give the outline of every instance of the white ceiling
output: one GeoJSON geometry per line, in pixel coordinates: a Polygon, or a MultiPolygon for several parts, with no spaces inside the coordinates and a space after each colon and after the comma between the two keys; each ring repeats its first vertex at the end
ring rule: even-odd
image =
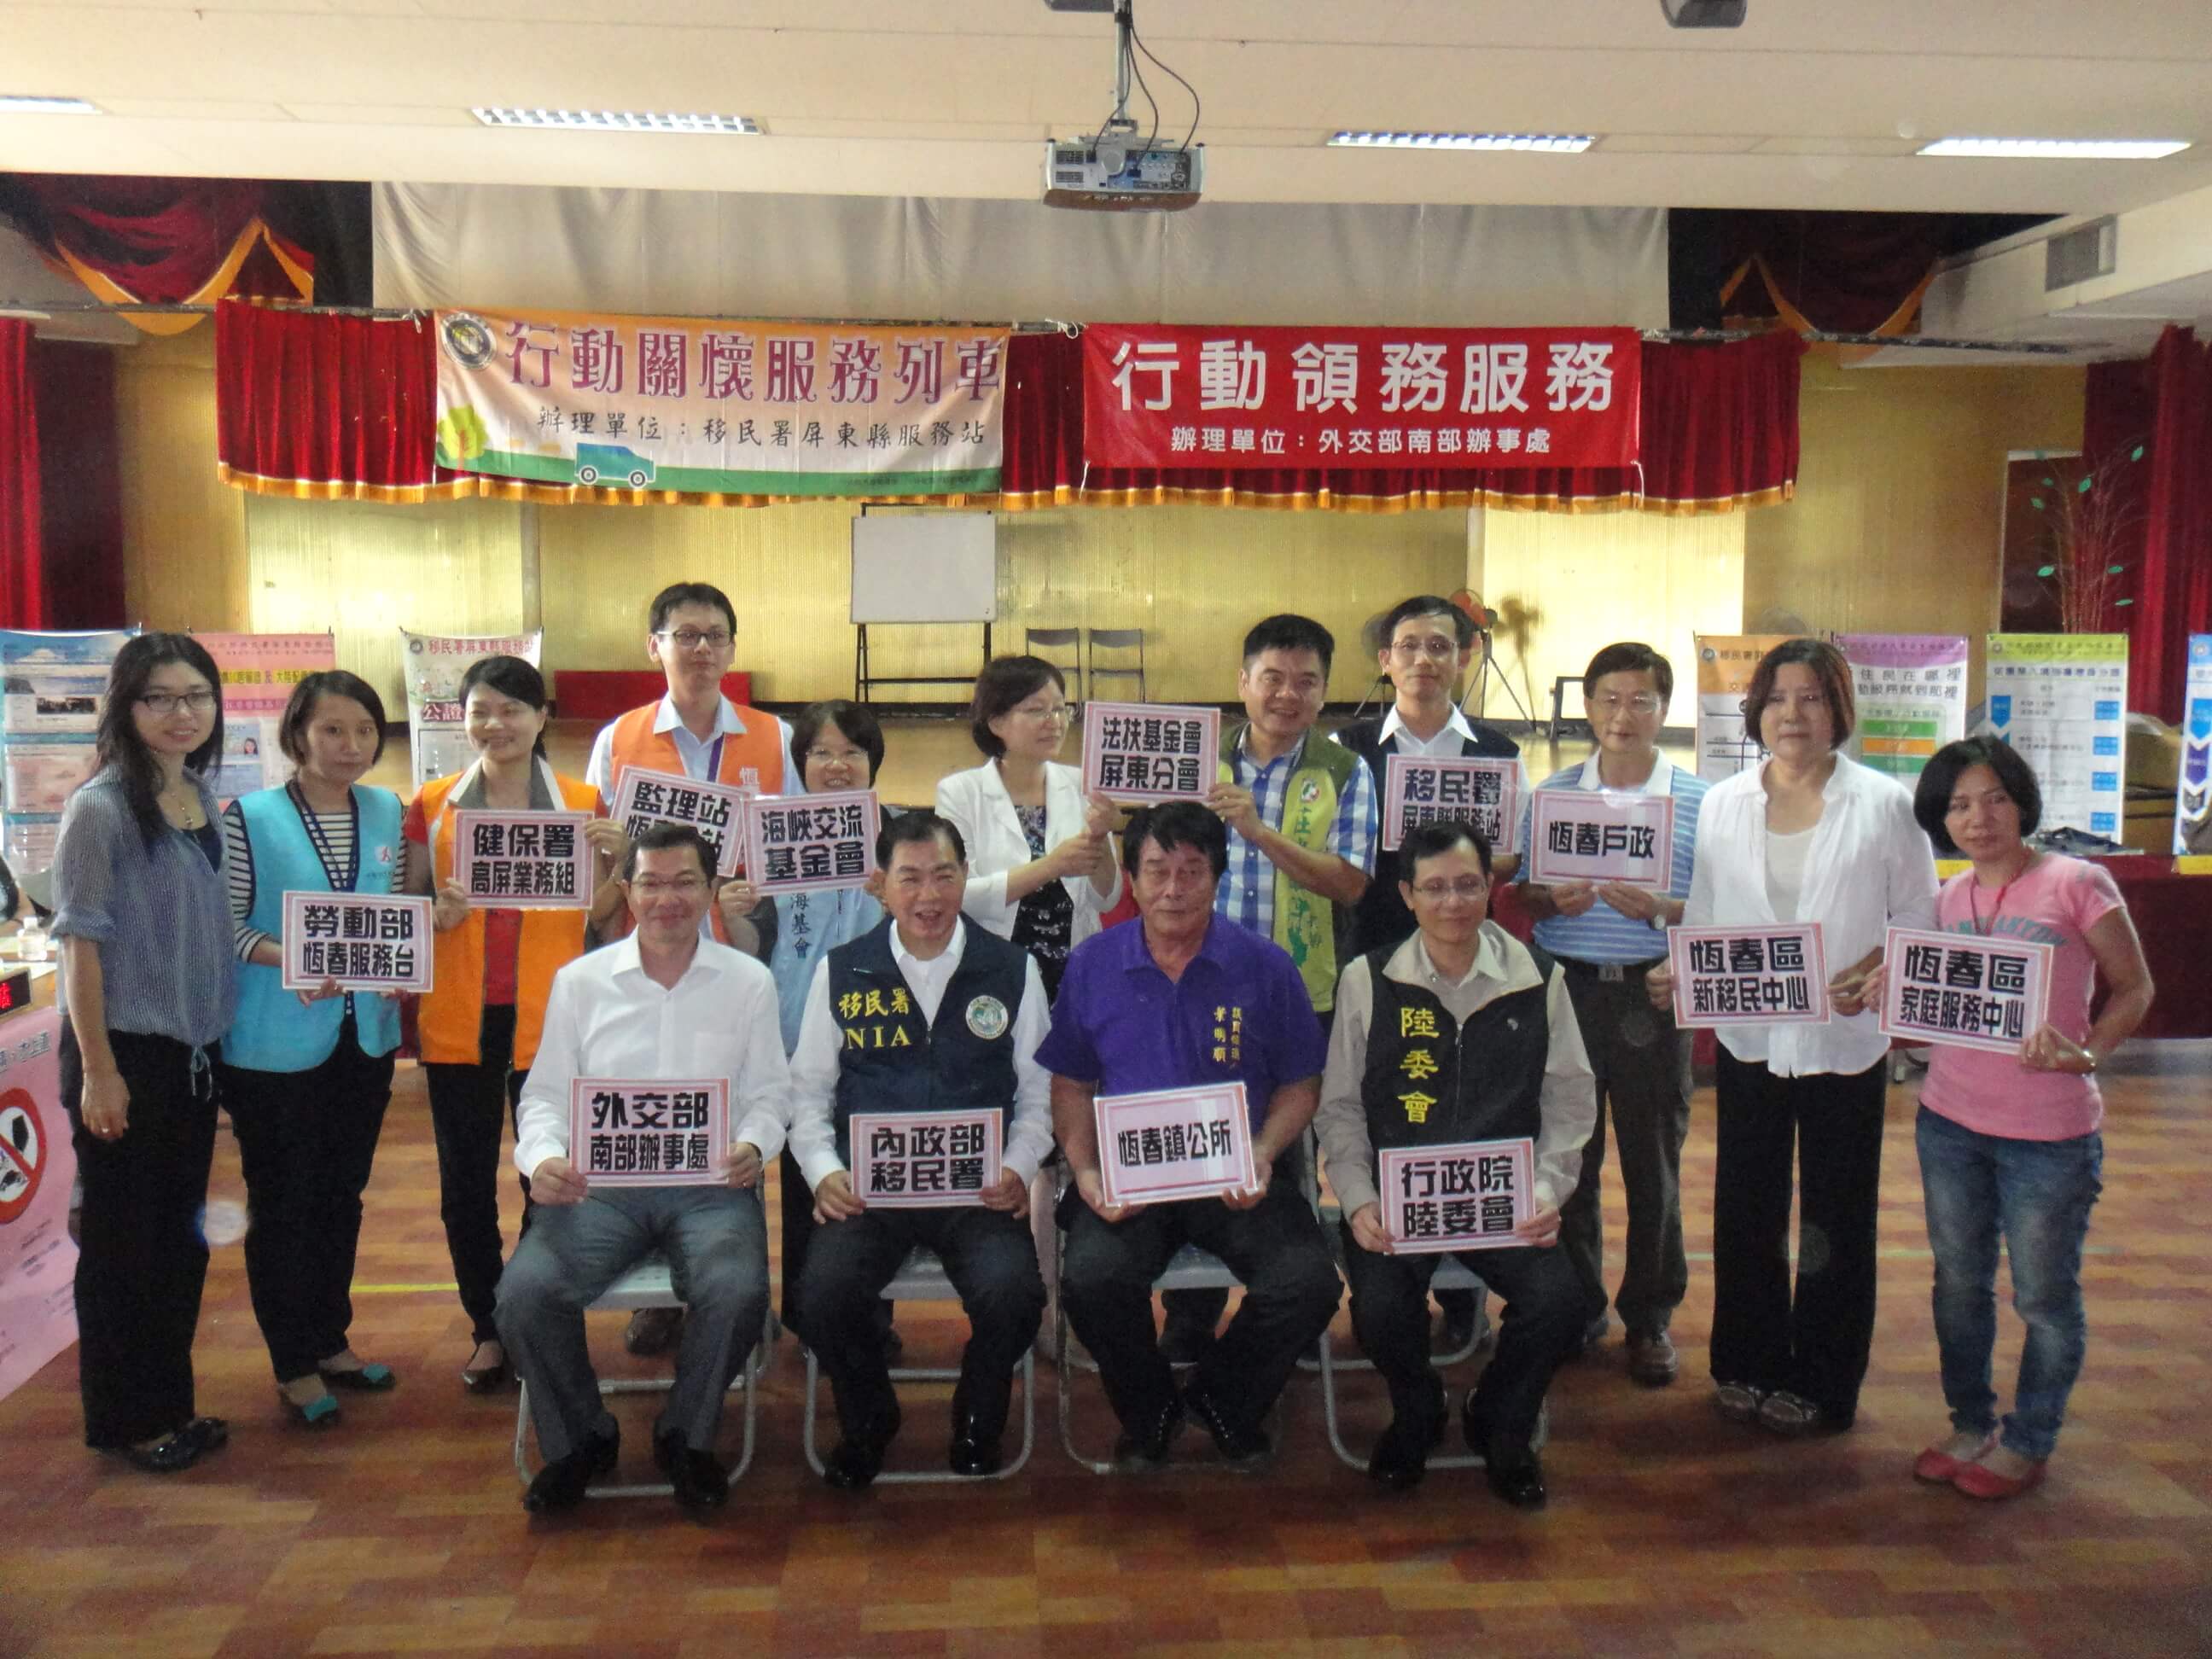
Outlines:
{"type": "MultiPolygon", "coordinates": [[[[1203,95],[1209,199],[1780,207],[2087,213],[2122,210],[2212,183],[2212,0],[1753,0],[1741,31],[1671,31],[1650,0],[1138,0],[1137,21],[1150,45],[1203,95]],[[1917,143],[1941,135],[2185,137],[2197,148],[2160,162],[2087,163],[1922,159],[1917,143]],[[1595,132],[1604,141],[1581,156],[1443,155],[1324,150],[1319,141],[1336,127],[1595,132]]],[[[1038,193],[1043,137],[1092,131],[1111,103],[1110,21],[1018,0],[155,0],[129,5],[0,5],[0,92],[81,95],[110,112],[102,118],[0,116],[0,169],[1019,198],[1038,193]],[[722,112],[758,118],[763,139],[488,131],[467,114],[473,104],[722,112]]],[[[1165,131],[1179,137],[1189,112],[1182,90],[1155,73],[1165,131]]]]}

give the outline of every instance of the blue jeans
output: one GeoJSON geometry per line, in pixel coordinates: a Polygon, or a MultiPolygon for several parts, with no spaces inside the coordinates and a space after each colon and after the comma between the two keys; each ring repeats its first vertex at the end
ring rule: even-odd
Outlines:
{"type": "Polygon", "coordinates": [[[2014,1304],[2027,1327],[2012,1412],[2002,1419],[2002,1445],[2022,1457],[2042,1461],[2054,1449],[2067,1401],[2081,1367],[2087,1340],[2079,1273],[2090,1212],[2101,1190],[2102,1139],[2095,1133],[2066,1140],[2040,1141],[1984,1135],[1923,1107],[1917,1115],[1917,1138],[1935,1272],[1933,1301],[1944,1393],[1954,1429],[1984,1435],[1998,1427],[1991,1374],[1996,1326],[1995,1283],[2000,1231],[2009,1257],[2014,1304]]]}

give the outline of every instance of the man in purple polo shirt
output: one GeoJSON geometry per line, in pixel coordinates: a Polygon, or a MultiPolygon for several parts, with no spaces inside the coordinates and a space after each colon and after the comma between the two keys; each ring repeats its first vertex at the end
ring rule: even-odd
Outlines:
{"type": "Polygon", "coordinates": [[[1133,1470],[1160,1465],[1187,1413],[1199,1419],[1233,1467],[1256,1468],[1271,1449],[1262,1424],[1297,1361],[1333,1317],[1342,1291],[1328,1245],[1303,1189],[1301,1138],[1315,1113],[1326,1048],[1298,970],[1280,946],[1213,914],[1215,891],[1227,863],[1226,832],[1220,818],[1195,803],[1175,802],[1137,811],[1126,831],[1122,855],[1141,921],[1095,935],[1073,952],[1037,1062],[1051,1073],[1054,1129],[1074,1177],[1057,1215],[1067,1236],[1060,1288],[1073,1330],[1094,1358],[1122,1428],[1115,1462],[1133,1470]],[[1093,1106],[1095,1097],[1212,1085],[1242,1080],[1251,1109],[1256,1188],[1224,1197],[1115,1207],[1103,1197],[1093,1106]],[[1188,1242],[1219,1255],[1246,1286],[1239,1312],[1180,1396],[1155,1334],[1151,1288],[1176,1250],[1188,1242]]]}

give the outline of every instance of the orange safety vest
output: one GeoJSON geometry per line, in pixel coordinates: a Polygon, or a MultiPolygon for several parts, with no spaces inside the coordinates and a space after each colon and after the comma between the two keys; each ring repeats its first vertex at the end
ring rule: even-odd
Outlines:
{"type": "MultiPolygon", "coordinates": [[[[482,913],[473,910],[459,927],[434,934],[434,989],[421,999],[416,1018],[420,1059],[428,1063],[477,1064],[485,983],[485,923],[482,913]]],[[[519,1072],[531,1065],[542,1034],[547,1000],[556,970],[584,953],[587,912],[581,910],[524,910],[518,954],[513,1065],[519,1072]]],[[[461,774],[425,783],[419,797],[424,819],[430,828],[434,884],[453,878],[454,821],[443,809],[461,774]]],[[[583,781],[556,776],[565,810],[599,812],[599,791],[583,781]]]]}
{"type": "MultiPolygon", "coordinates": [[[[733,706],[746,731],[722,734],[720,760],[714,781],[771,796],[783,793],[787,763],[780,725],[775,717],[759,710],[733,706]]],[[[671,732],[653,730],[661,704],[659,700],[628,712],[615,721],[610,743],[608,774],[612,800],[619,798],[623,771],[631,766],[677,776],[687,775],[683,757],[671,732]]],[[[714,938],[725,945],[730,943],[719,904],[708,912],[714,938]]],[[[632,923],[627,909],[611,924],[610,937],[625,937],[632,923]]]]}

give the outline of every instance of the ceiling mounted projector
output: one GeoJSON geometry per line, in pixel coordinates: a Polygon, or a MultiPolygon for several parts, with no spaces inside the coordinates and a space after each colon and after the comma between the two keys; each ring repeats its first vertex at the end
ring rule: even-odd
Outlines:
{"type": "Polygon", "coordinates": [[[1116,96],[1113,110],[1094,135],[1047,141],[1042,201],[1048,206],[1094,211],[1160,211],[1186,210],[1199,202],[1203,183],[1204,147],[1193,142],[1199,120],[1196,91],[1143,43],[1133,22],[1133,0],[1046,0],[1055,11],[1111,11],[1115,18],[1116,96]],[[1139,53],[1189,92],[1194,104],[1190,125],[1182,143],[1159,142],[1159,109],[1135,56],[1139,53]],[[1151,109],[1151,129],[1142,133],[1128,106],[1133,84],[1151,109]]]}
{"type": "Polygon", "coordinates": [[[1747,19],[1748,0],[1659,0],[1669,27],[1679,28],[1733,28],[1741,27],[1747,19]]]}

